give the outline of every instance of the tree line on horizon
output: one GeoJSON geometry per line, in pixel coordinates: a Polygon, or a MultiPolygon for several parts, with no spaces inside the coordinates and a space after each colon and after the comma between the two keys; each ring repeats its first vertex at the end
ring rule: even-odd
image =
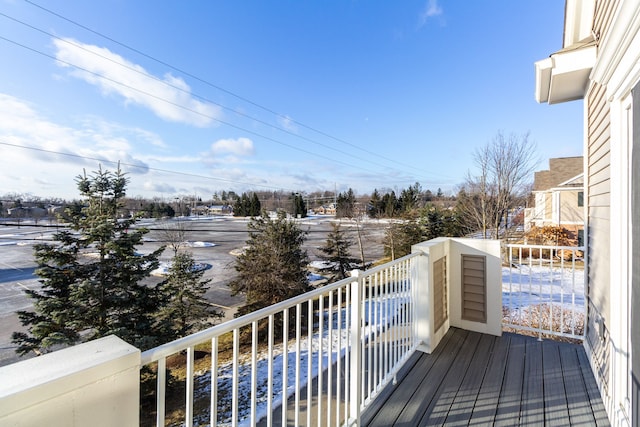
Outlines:
{"type": "MultiPolygon", "coordinates": [[[[139,255],[136,251],[148,229],[134,226],[140,215],[124,216],[128,178],[119,169],[114,172],[99,170],[89,175],[84,174],[75,178],[82,200],[65,210],[69,226],[54,233],[54,243],[39,243],[33,247],[41,289],[25,291],[33,301],[33,310],[20,310],[17,315],[28,332],[16,332],[11,336],[18,353],[40,353],[107,335],[114,334],[144,350],[210,325],[220,316],[203,298],[208,285],[189,252],[179,252],[184,232],[179,221],[166,231],[174,256],[166,279],[155,285],[144,284],[145,280],[158,265],[164,246],[147,255],[139,255]]],[[[496,237],[501,223],[510,209],[522,200],[525,175],[523,169],[530,166],[531,151],[526,138],[506,137],[501,134],[476,154],[482,173],[478,176],[470,176],[451,207],[427,201],[418,183],[400,192],[400,196],[393,200],[393,191],[372,197],[366,205],[357,202],[353,189],[338,195],[335,215],[355,222],[355,240],[336,224],[321,250],[332,279],[341,279],[353,268],[367,269],[371,262],[365,259],[361,223],[364,213],[376,208],[374,216],[398,215],[403,219],[389,222],[383,242],[386,256],[395,259],[407,254],[413,244],[441,236],[462,236],[470,230],[482,230],[484,238],[493,226],[496,237]],[[351,247],[357,243],[360,256],[353,256],[351,247]]],[[[249,221],[247,248],[237,259],[235,267],[238,277],[230,282],[231,292],[243,294],[247,300],[237,313],[244,314],[289,298],[309,290],[307,272],[308,254],[301,248],[307,234],[281,209],[275,218],[262,209],[249,221]]],[[[304,209],[302,196],[294,194],[288,199],[294,209],[304,209]]],[[[257,197],[243,197],[250,204],[257,197]]]]}

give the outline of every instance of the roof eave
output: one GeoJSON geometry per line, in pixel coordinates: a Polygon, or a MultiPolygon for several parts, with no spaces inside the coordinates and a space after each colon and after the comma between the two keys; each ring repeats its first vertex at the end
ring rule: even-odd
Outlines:
{"type": "Polygon", "coordinates": [[[542,60],[535,63],[536,79],[536,88],[535,97],[537,102],[553,104],[571,101],[583,98],[587,88],[590,74],[596,59],[596,46],[591,42],[578,47],[572,47],[563,49],[542,60]]]}

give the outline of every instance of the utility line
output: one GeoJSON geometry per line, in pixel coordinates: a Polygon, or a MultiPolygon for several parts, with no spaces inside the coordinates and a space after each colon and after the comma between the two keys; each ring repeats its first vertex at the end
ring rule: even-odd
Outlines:
{"type": "MultiPolygon", "coordinates": [[[[347,152],[291,131],[287,129],[273,124],[237,110],[205,97],[178,86],[151,74],[147,73],[94,51],[88,49],[83,46],[34,26],[30,24],[0,12],[0,15],[8,19],[53,38],[82,50],[90,54],[101,58],[112,63],[150,79],[154,80],[164,85],[205,102],[218,106],[234,114],[251,120],[258,123],[300,139],[307,141],[325,148],[375,165],[381,167],[387,168],[389,166],[359,157],[347,152]]],[[[376,157],[382,157],[377,154],[376,157]]],[[[77,68],[81,68],[80,67],[73,65],[77,68]]]]}
{"type": "Polygon", "coordinates": [[[66,61],[59,59],[54,56],[5,37],[0,35],[1,39],[30,51],[36,53],[90,74],[123,87],[133,90],[146,96],[150,97],[209,119],[214,120],[220,123],[255,136],[304,153],[335,163],[341,164],[350,168],[356,168],[369,173],[377,174],[380,172],[370,170],[361,166],[353,165],[340,160],[306,150],[259,133],[217,118],[150,93],[121,82],[66,61]]]}
{"type": "MultiPolygon", "coordinates": [[[[171,69],[218,90],[285,120],[290,121],[295,124],[306,129],[366,153],[404,167],[407,167],[424,173],[424,171],[415,167],[381,155],[366,149],[296,120],[231,91],[210,82],[187,71],[166,62],[142,51],[127,44],[119,41],[89,27],[38,4],[30,0],[24,0],[25,2],[46,12],[118,45],[136,53],[146,58],[171,69]]],[[[440,175],[441,176],[449,178],[448,176],[440,175]]]]}
{"type": "Polygon", "coordinates": [[[35,147],[18,145],[2,141],[0,141],[0,145],[8,146],[23,149],[76,158],[114,164],[120,164],[128,167],[170,174],[180,175],[189,177],[198,178],[235,184],[245,185],[251,187],[259,187],[271,190],[278,189],[295,192],[298,190],[295,190],[279,187],[258,184],[213,177],[191,173],[175,171],[147,166],[143,166],[119,161],[114,161],[102,158],[98,158],[80,155],[71,153],[67,153],[35,147]]]}

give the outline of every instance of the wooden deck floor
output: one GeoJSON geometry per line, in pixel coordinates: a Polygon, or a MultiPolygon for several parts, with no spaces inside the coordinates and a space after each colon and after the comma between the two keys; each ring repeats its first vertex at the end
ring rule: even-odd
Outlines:
{"type": "Polygon", "coordinates": [[[362,426],[484,426],[488,425],[523,426],[609,425],[602,401],[582,346],[545,340],[541,343],[534,338],[505,333],[501,338],[452,328],[431,355],[416,352],[404,367],[396,385],[389,385],[363,414],[362,426]]]}

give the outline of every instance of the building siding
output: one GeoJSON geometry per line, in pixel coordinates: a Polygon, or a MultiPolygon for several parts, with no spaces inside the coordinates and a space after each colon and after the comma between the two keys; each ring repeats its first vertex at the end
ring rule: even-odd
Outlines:
{"type": "Polygon", "coordinates": [[[583,215],[583,209],[578,206],[578,195],[579,191],[564,191],[560,192],[560,225],[567,226],[577,223],[583,223],[584,220],[583,215]]]}
{"type": "Polygon", "coordinates": [[[631,257],[633,261],[631,275],[631,303],[630,324],[636,326],[631,328],[631,334],[630,338],[632,362],[631,389],[631,408],[633,426],[640,426],[640,328],[636,325],[640,325],[640,311],[634,308],[640,307],[640,206],[640,174],[636,171],[640,171],[640,114],[636,113],[640,111],[640,83],[638,83],[633,92],[633,126],[631,162],[631,170],[637,172],[631,175],[631,214],[632,252],[631,257]]]}
{"type": "Polygon", "coordinates": [[[595,5],[594,17],[593,32],[597,38],[603,37],[602,36],[610,26],[613,19],[615,10],[618,8],[619,0],[596,0],[595,5]]]}
{"type": "MultiPolygon", "coordinates": [[[[588,248],[610,248],[610,110],[605,95],[605,88],[593,82],[587,94],[587,157],[586,184],[589,221],[588,230],[588,248]]],[[[596,369],[596,375],[602,384],[604,394],[608,394],[608,384],[610,360],[609,347],[609,335],[605,325],[609,322],[611,312],[609,296],[610,264],[608,255],[590,250],[588,254],[588,287],[589,310],[587,336],[587,343],[591,349],[592,359],[596,369]]]]}

